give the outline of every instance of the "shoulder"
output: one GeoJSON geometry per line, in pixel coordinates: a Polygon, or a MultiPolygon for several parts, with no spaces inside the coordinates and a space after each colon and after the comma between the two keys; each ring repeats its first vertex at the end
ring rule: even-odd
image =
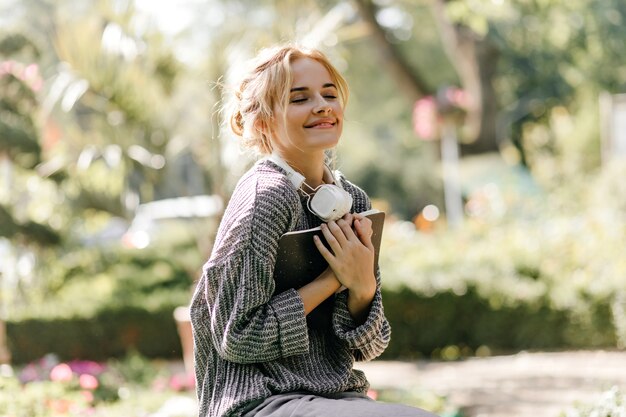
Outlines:
{"type": "Polygon", "coordinates": [[[257,184],[257,192],[260,196],[282,200],[292,200],[297,203],[300,200],[298,194],[294,187],[287,177],[286,172],[269,160],[260,160],[251,170],[258,179],[257,184]]]}
{"type": "Polygon", "coordinates": [[[266,160],[262,160],[256,164],[251,170],[255,178],[255,217],[260,223],[265,223],[269,220],[290,225],[296,213],[301,205],[299,196],[283,170],[271,162],[266,160]]]}
{"type": "Polygon", "coordinates": [[[353,200],[353,211],[357,213],[371,209],[371,202],[369,197],[365,191],[360,187],[346,178],[344,174],[340,171],[335,171],[335,175],[336,179],[340,182],[343,188],[352,196],[353,200]]]}
{"type": "Polygon", "coordinates": [[[262,160],[253,165],[247,172],[242,175],[234,189],[230,199],[231,202],[241,199],[245,199],[256,202],[268,200],[273,201],[277,204],[291,200],[298,201],[298,195],[284,173],[279,167],[268,161],[262,160]]]}
{"type": "Polygon", "coordinates": [[[231,256],[233,252],[252,247],[254,250],[259,245],[264,245],[278,238],[293,227],[300,204],[299,196],[284,174],[279,168],[266,161],[261,161],[249,169],[239,180],[231,196],[221,221],[214,247],[213,257],[216,259],[231,256]]]}

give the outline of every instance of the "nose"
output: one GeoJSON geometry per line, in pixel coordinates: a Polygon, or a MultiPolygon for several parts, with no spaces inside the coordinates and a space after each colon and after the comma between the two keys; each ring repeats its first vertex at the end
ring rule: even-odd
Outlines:
{"type": "Polygon", "coordinates": [[[332,110],[331,106],[325,105],[324,106],[320,106],[316,111],[316,113],[321,114],[327,114],[331,112],[332,110]]]}
{"type": "Polygon", "coordinates": [[[331,112],[332,108],[328,101],[323,97],[320,97],[315,108],[314,107],[314,112],[317,114],[327,114],[331,112]]]}

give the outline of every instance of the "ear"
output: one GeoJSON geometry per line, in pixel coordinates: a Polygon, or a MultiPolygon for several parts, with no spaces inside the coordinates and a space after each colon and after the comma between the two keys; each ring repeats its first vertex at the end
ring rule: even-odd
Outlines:
{"type": "Polygon", "coordinates": [[[267,136],[270,136],[271,130],[271,129],[265,121],[257,119],[254,124],[255,129],[261,133],[267,136]]]}

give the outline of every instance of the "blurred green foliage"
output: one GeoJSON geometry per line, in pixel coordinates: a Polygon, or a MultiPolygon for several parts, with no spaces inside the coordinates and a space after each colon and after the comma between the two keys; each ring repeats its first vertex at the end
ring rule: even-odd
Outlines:
{"type": "Polygon", "coordinates": [[[132,351],[123,357],[97,363],[92,361],[80,361],[60,362],[57,356],[47,355],[23,366],[11,368],[6,365],[0,377],[0,415],[19,417],[53,417],[63,415],[88,415],[98,417],[153,415],[170,400],[174,397],[189,399],[178,403],[186,406],[190,404],[195,407],[190,379],[172,368],[164,361],[149,360],[136,352],[132,351]],[[70,370],[60,380],[58,370],[63,368],[70,370]]]}
{"type": "Polygon", "coordinates": [[[31,318],[76,318],[89,319],[102,312],[124,308],[134,308],[148,311],[159,311],[166,307],[171,308],[188,303],[193,281],[193,274],[204,260],[193,243],[188,241],[186,245],[176,246],[156,246],[140,250],[131,250],[120,247],[114,247],[107,250],[100,247],[86,248],[74,251],[58,260],[48,259],[47,264],[45,285],[29,286],[29,294],[22,294],[21,302],[15,304],[10,314],[11,320],[21,320],[31,318]]]}
{"type": "Polygon", "coordinates": [[[38,285],[29,285],[27,294],[22,294],[9,313],[7,328],[10,349],[15,363],[26,363],[53,351],[63,360],[78,358],[97,360],[123,356],[132,349],[150,357],[178,357],[182,353],[173,313],[175,308],[188,303],[193,283],[192,272],[203,259],[192,241],[185,245],[169,246],[165,252],[163,246],[133,251],[121,247],[101,248],[87,248],[76,250],[60,259],[47,259],[45,271],[48,279],[38,285]]]}
{"type": "Polygon", "coordinates": [[[626,413],[626,395],[616,386],[615,386],[602,393],[599,399],[593,403],[587,404],[576,403],[571,409],[561,413],[561,417],[606,417],[621,416],[626,413]]]}
{"type": "Polygon", "coordinates": [[[375,390],[376,400],[384,402],[407,405],[417,407],[431,412],[442,417],[462,417],[463,413],[457,407],[450,403],[450,399],[422,389],[417,389],[413,387],[407,387],[403,389],[397,389],[388,388],[375,390]]]}
{"type": "Polygon", "coordinates": [[[387,313],[396,329],[389,355],[411,355],[411,351],[427,354],[446,345],[467,346],[473,351],[483,344],[497,351],[505,350],[604,347],[620,346],[624,336],[624,277],[626,273],[626,263],[621,253],[626,234],[626,218],[623,207],[626,194],[621,179],[626,173],[623,164],[615,164],[587,181],[593,186],[585,188],[575,185],[576,199],[572,198],[572,188],[525,200],[494,201],[487,203],[482,215],[468,219],[465,227],[456,231],[437,229],[429,233],[417,231],[412,223],[391,223],[385,232],[381,255],[387,313]],[[493,208],[504,204],[505,209],[497,213],[493,208]]]}
{"type": "MultiPolygon", "coordinates": [[[[223,85],[228,93],[229,59],[236,68],[231,52],[250,56],[257,48],[285,39],[303,39],[318,29],[316,24],[330,11],[350,9],[342,2],[263,2],[249,8],[245,1],[225,3],[216,1],[184,6],[195,14],[188,28],[173,36],[163,34],[158,26],[145,24],[145,10],[139,10],[130,2],[90,1],[77,10],[69,1],[52,4],[32,2],[20,6],[21,13],[47,14],[51,17],[29,32],[45,55],[31,54],[19,18],[5,37],[5,56],[39,63],[47,80],[38,100],[47,102],[43,113],[55,123],[38,128],[58,129],[63,140],[56,144],[39,171],[49,179],[66,171],[66,180],[57,192],[66,195],[65,206],[74,210],[92,208],[127,217],[133,206],[129,199],[149,200],[178,191],[189,183],[174,167],[182,149],[187,149],[204,168],[204,192],[218,191],[226,196],[234,183],[219,156],[225,145],[215,106],[222,101],[222,91],[211,84],[223,85]],[[183,47],[194,50],[194,61],[181,62],[183,47]],[[199,44],[193,32],[210,29],[206,41],[199,44]],[[246,22],[246,36],[240,37],[239,22],[246,22]],[[220,19],[232,22],[215,30],[220,19]],[[168,161],[162,169],[158,159],[168,161]],[[285,21],[298,22],[293,28],[285,21]]],[[[547,161],[579,161],[569,168],[589,172],[599,166],[599,128],[595,103],[599,90],[619,91],[626,81],[618,61],[624,5],[618,1],[587,0],[575,3],[475,2],[471,7],[457,0],[446,4],[448,19],[491,40],[500,49],[499,70],[494,77],[500,108],[501,144],[509,161],[522,160],[540,177],[547,161]],[[559,131],[550,126],[552,115],[566,112],[577,122],[563,146],[557,144],[559,131]],[[554,29],[574,23],[578,31],[554,29]],[[592,48],[595,60],[585,59],[592,48]],[[509,144],[517,145],[516,154],[509,144]]],[[[412,103],[407,102],[390,73],[373,57],[374,46],[353,12],[344,12],[347,20],[318,39],[353,85],[345,136],[340,151],[340,168],[376,198],[388,200],[394,212],[407,219],[415,215],[428,203],[443,204],[436,147],[416,140],[411,128],[412,103]]],[[[444,50],[427,1],[390,1],[379,7],[380,18],[389,39],[432,87],[458,83],[458,77],[444,50]]],[[[58,230],[72,225],[56,221],[58,230]]],[[[232,164],[232,177],[241,170],[232,164]]]]}
{"type": "MultiPolygon", "coordinates": [[[[139,203],[172,196],[218,193],[226,199],[238,176],[251,162],[233,150],[234,143],[223,127],[222,106],[240,62],[261,47],[288,39],[313,39],[341,69],[352,87],[338,166],[398,220],[412,220],[428,203],[443,207],[438,144],[417,140],[411,125],[413,103],[403,94],[403,88],[375,55],[370,31],[347,1],[213,1],[185,3],[187,27],[171,33],[132,1],[89,0],[84,2],[32,0],[27,2],[8,1],[1,11],[0,50],[0,243],[12,242],[7,253],[16,276],[3,275],[0,316],[24,323],[46,317],[77,321],[84,330],[96,316],[118,323],[149,320],[147,311],[154,311],[175,330],[168,308],[187,303],[191,282],[207,253],[197,247],[161,248],[159,252],[131,252],[103,247],[86,247],[83,238],[117,216],[130,221],[139,203]]],[[[392,346],[389,355],[424,354],[456,344],[475,349],[486,343],[505,348],[613,345],[626,337],[615,314],[626,268],[620,250],[624,237],[625,191],[621,164],[602,164],[598,96],[601,92],[618,93],[626,89],[626,71],[622,61],[626,35],[626,3],[619,0],[537,1],[445,1],[446,16],[451,23],[498,47],[498,69],[491,80],[497,93],[498,158],[528,174],[533,192],[503,188],[495,173],[478,185],[470,176],[462,178],[467,203],[476,202],[494,183],[502,209],[489,205],[479,217],[472,215],[461,230],[436,229],[430,235],[399,223],[388,228],[382,262],[388,295],[398,348],[392,346]],[[442,321],[423,322],[422,316],[442,321]]],[[[459,73],[445,49],[430,8],[435,0],[391,0],[377,3],[379,20],[389,41],[433,89],[459,83],[459,73]]],[[[71,353],[89,338],[76,337],[58,341],[71,353]]],[[[98,337],[137,332],[117,329],[99,332],[98,337]]],[[[110,348],[117,354],[130,344],[110,348]]]]}

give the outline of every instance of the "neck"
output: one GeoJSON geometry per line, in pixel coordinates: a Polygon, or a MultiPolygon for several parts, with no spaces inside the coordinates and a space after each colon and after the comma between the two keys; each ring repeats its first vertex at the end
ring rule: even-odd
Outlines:
{"type": "Polygon", "coordinates": [[[324,181],[329,182],[328,176],[325,171],[325,155],[323,151],[315,153],[304,153],[297,155],[284,155],[279,152],[279,155],[295,170],[300,173],[305,177],[305,181],[310,187],[315,188],[322,184],[324,181]]]}

